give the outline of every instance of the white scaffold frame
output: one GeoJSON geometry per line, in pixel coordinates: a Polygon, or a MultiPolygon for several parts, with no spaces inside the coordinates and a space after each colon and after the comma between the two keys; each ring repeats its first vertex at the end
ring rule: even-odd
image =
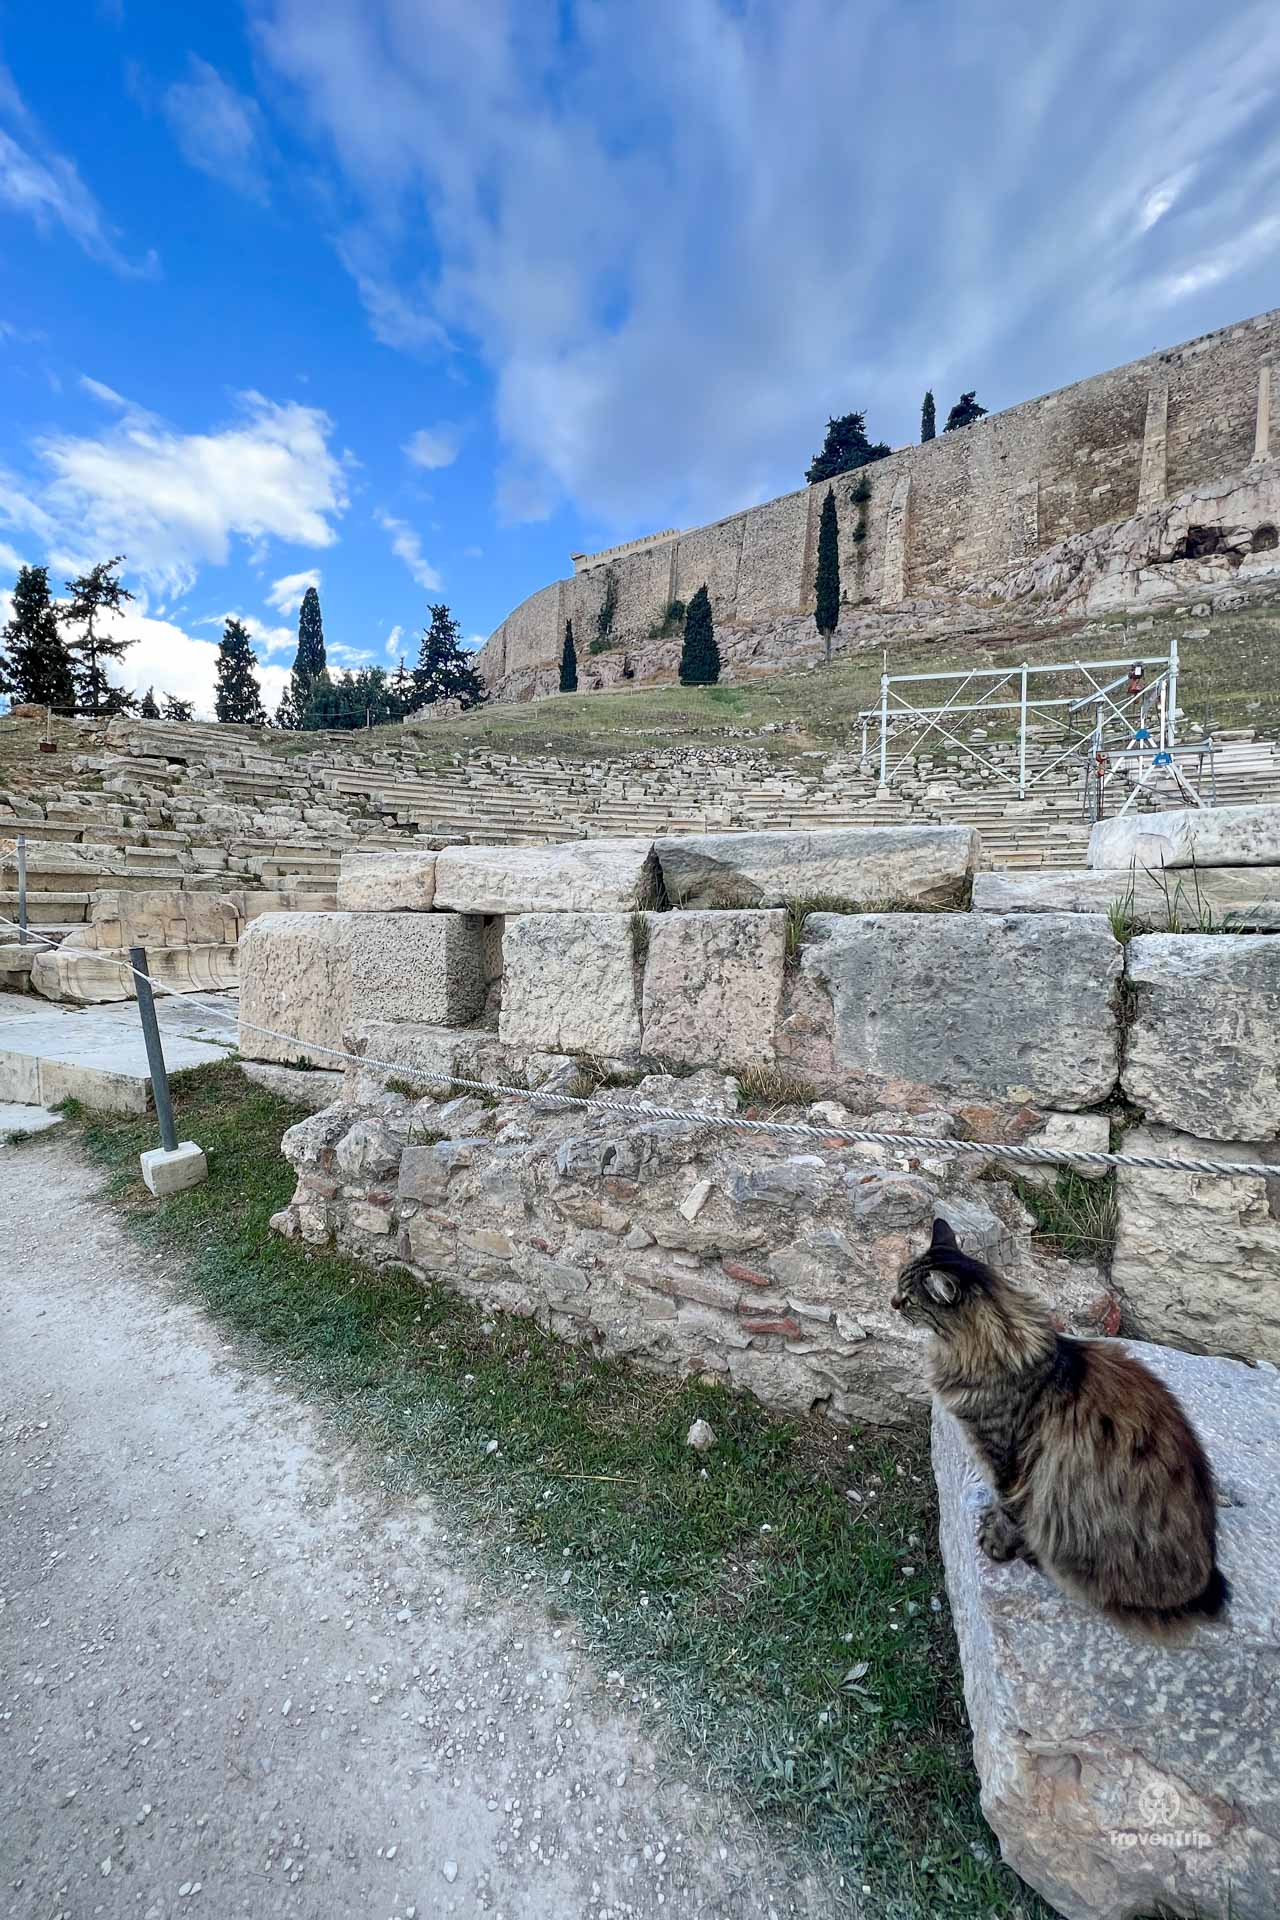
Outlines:
{"type": "Polygon", "coordinates": [[[1034,786],[1072,757],[1086,760],[1086,788],[1094,794],[1094,815],[1101,811],[1103,790],[1123,768],[1138,774],[1121,811],[1160,773],[1170,775],[1190,805],[1201,805],[1200,797],[1178,766],[1178,759],[1213,763],[1212,740],[1181,747],[1175,738],[1179,657],[1177,638],[1171,638],[1166,655],[1071,661],[895,675],[882,673],[878,706],[860,711],[862,767],[870,767],[870,729],[878,730],[879,785],[886,789],[928,736],[935,732],[1026,798],[1034,786]],[[948,721],[1017,714],[1018,767],[1016,776],[952,729],[948,721]],[[1028,719],[1050,716],[1075,732],[1059,752],[1029,776],[1027,767],[1028,719]],[[1035,697],[1031,685],[1039,677],[1080,674],[1089,685],[1084,694],[1035,697]],[[899,688],[956,683],[944,704],[920,706],[899,688]],[[891,764],[890,741],[898,731],[912,734],[904,749],[891,764]],[[1141,686],[1130,689],[1132,668],[1143,668],[1141,686]],[[967,704],[957,704],[968,691],[977,696],[967,704]],[[1121,677],[1109,680],[1103,677],[1118,670],[1121,677]]]}

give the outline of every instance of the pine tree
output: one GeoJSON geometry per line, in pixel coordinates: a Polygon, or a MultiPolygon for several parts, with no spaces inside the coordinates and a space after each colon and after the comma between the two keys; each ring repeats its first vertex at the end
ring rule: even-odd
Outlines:
{"type": "Polygon", "coordinates": [[[945,433],[964,428],[986,415],[988,410],[976,401],[974,389],[961,394],[960,401],[951,407],[944,429],[945,433]]]}
{"type": "Polygon", "coordinates": [[[292,683],[284,688],[271,725],[280,730],[298,730],[302,724],[296,703],[292,683]]]}
{"type": "Polygon", "coordinates": [[[390,694],[397,708],[396,718],[401,718],[412,710],[415,690],[413,676],[407,668],[405,657],[402,655],[397,669],[390,677],[388,684],[390,694]]]}
{"type": "Polygon", "coordinates": [[[149,685],[139,705],[140,718],[153,719],[160,719],[160,709],[155,699],[153,688],[149,685]]]}
{"type": "Polygon", "coordinates": [[[563,649],[560,666],[559,689],[560,693],[570,693],[577,690],[578,682],[576,652],[573,633],[572,620],[567,620],[565,626],[563,649]]]}
{"type": "Polygon", "coordinates": [[[712,611],[707,589],[704,583],[689,601],[685,619],[683,644],[679,670],[679,681],[685,685],[708,685],[718,682],[720,671],[720,657],[714,634],[712,611]]]}
{"type": "Polygon", "coordinates": [[[15,704],[40,704],[67,711],[75,705],[75,686],[71,660],[59,630],[57,611],[49,595],[47,568],[22,566],[12,594],[12,615],[0,635],[0,690],[9,694],[15,704]]]}
{"type": "Polygon", "coordinates": [[[163,712],[163,717],[166,721],[183,723],[192,721],[194,716],[194,703],[166,694],[163,712]]]}
{"type": "Polygon", "coordinates": [[[481,704],[488,698],[488,690],[482,678],[471,663],[473,657],[461,644],[461,629],[445,603],[430,606],[431,624],[424,632],[414,676],[415,690],[414,710],[444,699],[459,699],[465,709],[481,704]]]}
{"type": "Polygon", "coordinates": [[[936,413],[934,396],[932,390],[926,390],[921,411],[921,444],[930,441],[936,436],[936,413]]]}
{"type": "Polygon", "coordinates": [[[838,623],[840,606],[840,580],[837,511],[832,487],[828,486],[820,517],[816,579],[815,625],[824,638],[826,657],[830,661],[833,635],[838,623]]]}
{"type": "Polygon", "coordinates": [[[62,626],[80,629],[79,635],[68,642],[76,683],[79,708],[96,716],[108,712],[129,710],[118,698],[112,698],[105,668],[107,661],[119,660],[136,641],[113,635],[99,626],[104,616],[123,613],[126,604],[135,597],[123,587],[116,571],[125,557],[119,554],[106,562],[96,564],[88,573],[66,583],[67,601],[59,607],[57,616],[62,626]]]}
{"type": "Polygon", "coordinates": [[[228,616],[219,646],[216,671],[215,716],[219,722],[261,726],[266,724],[266,714],[262,704],[260,685],[255,671],[256,663],[248,632],[240,620],[228,616]]]}
{"type": "Polygon", "coordinates": [[[887,443],[869,443],[865,429],[865,413],[852,412],[844,416],[829,418],[823,447],[806,471],[806,480],[811,484],[818,483],[888,456],[891,450],[887,443]]]}
{"type": "Polygon", "coordinates": [[[307,724],[307,715],[317,683],[326,676],[326,655],[319,597],[315,587],[307,587],[299,609],[298,646],[292,670],[291,690],[299,727],[307,724]]]}

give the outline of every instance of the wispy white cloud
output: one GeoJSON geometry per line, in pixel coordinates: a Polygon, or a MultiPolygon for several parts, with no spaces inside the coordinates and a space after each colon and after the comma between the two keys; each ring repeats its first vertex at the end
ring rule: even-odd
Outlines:
{"type": "Polygon", "coordinates": [[[307,588],[319,589],[321,582],[320,569],[312,568],[283,576],[273,581],[265,597],[268,603],[279,612],[289,614],[297,612],[307,588]]]}
{"type": "Polygon", "coordinates": [[[40,232],[64,231],[87,256],[128,277],[154,277],[160,267],[153,250],[135,262],[121,250],[118,230],[112,226],[72,160],[54,150],[43,137],[7,69],[0,65],[0,115],[15,131],[0,130],[0,206],[29,219],[40,232]]]}
{"type": "Polygon", "coordinates": [[[633,526],[702,519],[798,484],[829,412],[865,405],[878,437],[914,439],[921,393],[979,386],[988,404],[1008,402],[1272,302],[1278,243],[1253,230],[1280,195],[1280,9],[1256,0],[1208,14],[1192,0],[1162,0],[1159,22],[1117,14],[1110,0],[1079,0],[1048,19],[1008,0],[894,9],[713,0],[432,7],[429,31],[416,0],[254,0],[261,53],[299,93],[337,160],[347,206],[341,249],[380,340],[421,353],[465,342],[489,367],[504,458],[498,497],[507,518],[543,517],[569,498],[597,522],[633,526]],[[921,110],[921,75],[945,75],[921,110]],[[1229,285],[1231,304],[1203,301],[1229,285]]]}
{"type": "Polygon", "coordinates": [[[403,627],[398,624],[393,626],[387,638],[384,649],[387,655],[397,659],[402,651],[403,627]]]}
{"type": "MultiPolygon", "coordinates": [[[[158,696],[165,692],[194,702],[197,718],[213,718],[218,639],[200,639],[175,623],[131,609],[119,616],[108,616],[107,629],[137,642],[109,671],[113,682],[139,694],[152,685],[158,696]]],[[[290,675],[286,666],[259,665],[258,676],[267,710],[273,713],[290,675]]]]}
{"type": "Polygon", "coordinates": [[[168,86],[161,98],[162,111],[182,155],[189,164],[249,198],[266,200],[266,144],[261,113],[256,102],[233,87],[211,64],[192,53],[187,77],[168,86]]]}
{"type": "Polygon", "coordinates": [[[442,585],[441,575],[425,557],[418,534],[402,520],[378,508],[374,516],[377,522],[391,537],[391,550],[404,564],[417,585],[424,590],[438,590],[442,585]]]}
{"type": "Polygon", "coordinates": [[[248,632],[255,649],[261,654],[269,655],[282,652],[296,652],[297,634],[295,629],[269,624],[252,615],[231,608],[215,615],[203,616],[191,622],[192,626],[222,629],[228,619],[238,619],[248,632]]]}
{"type": "Polygon", "coordinates": [[[337,537],[335,522],[347,504],[344,467],[328,445],[333,423],[322,411],[250,392],[241,396],[236,419],[207,432],[185,433],[114,395],[123,416],[101,435],[53,434],[35,441],[36,470],[24,481],[0,474],[0,520],[38,535],[57,564],[78,565],[116,551],[127,555],[131,571],[157,592],[176,593],[189,589],[202,563],[225,564],[234,538],[256,543],[274,538],[313,548],[329,547],[337,537]]]}
{"type": "Polygon", "coordinates": [[[440,423],[434,427],[418,429],[403,446],[403,451],[412,464],[428,470],[445,469],[457,460],[462,438],[460,429],[447,423],[440,423]]]}
{"type": "Polygon", "coordinates": [[[483,557],[483,549],[477,545],[470,545],[463,549],[463,557],[469,559],[479,559],[483,557]]]}

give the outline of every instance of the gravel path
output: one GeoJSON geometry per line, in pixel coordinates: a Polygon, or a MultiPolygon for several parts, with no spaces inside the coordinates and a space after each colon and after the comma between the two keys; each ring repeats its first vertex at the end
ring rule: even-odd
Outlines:
{"type": "Polygon", "coordinates": [[[196,1309],[176,1298],[163,1265],[120,1231],[71,1142],[57,1134],[23,1149],[0,1148],[0,1353],[0,1914],[25,1917],[314,1916],[695,1916],[831,1914],[834,1894],[790,1875],[714,1796],[670,1776],[612,1684],[540,1610],[494,1602],[467,1575],[467,1544],[436,1499],[390,1500],[281,1382],[252,1369],[196,1309]]]}

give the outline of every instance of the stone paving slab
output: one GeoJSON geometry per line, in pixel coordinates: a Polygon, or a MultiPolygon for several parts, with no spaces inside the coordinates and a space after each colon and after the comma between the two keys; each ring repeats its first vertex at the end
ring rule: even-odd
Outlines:
{"type": "MultiPolygon", "coordinates": [[[[50,1107],[71,1096],[98,1110],[125,1113],[146,1113],[150,1100],[150,1078],[136,1005],[72,1010],[38,1007],[16,997],[0,1011],[0,1101],[50,1107]]],[[[171,1074],[226,1057],[227,1046],[234,1043],[235,1028],[178,1001],[158,1004],[167,1066],[171,1074]]]]}

